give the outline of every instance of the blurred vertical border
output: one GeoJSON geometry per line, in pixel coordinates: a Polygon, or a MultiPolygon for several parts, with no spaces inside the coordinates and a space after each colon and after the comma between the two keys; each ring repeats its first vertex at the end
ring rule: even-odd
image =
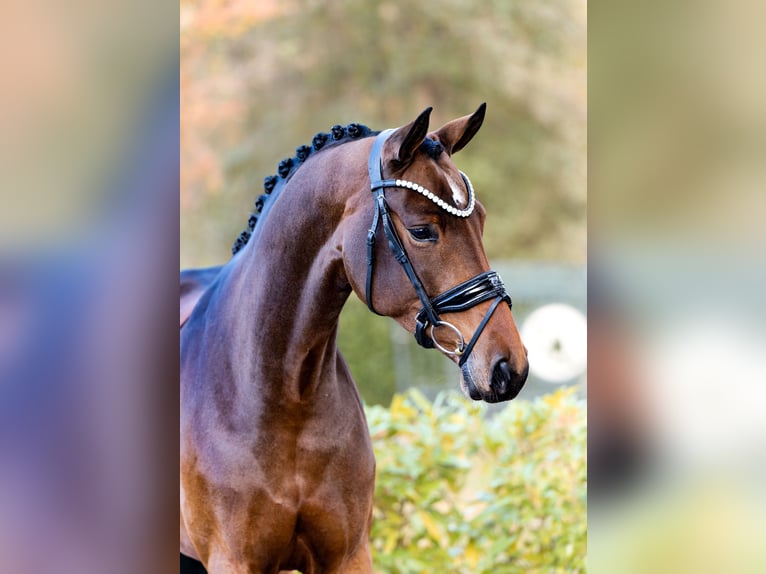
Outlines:
{"type": "Polygon", "coordinates": [[[738,0],[731,2],[590,2],[589,7],[589,390],[589,572],[653,573],[766,572],[766,498],[763,487],[766,477],[766,321],[762,296],[766,291],[766,193],[766,77],[763,73],[765,5],[761,2],[738,0]]]}
{"type": "Polygon", "coordinates": [[[178,288],[179,76],[178,5],[150,2],[12,0],[4,5],[0,36],[0,322],[0,570],[11,573],[162,572],[177,570],[178,331],[175,327],[178,288]]]}

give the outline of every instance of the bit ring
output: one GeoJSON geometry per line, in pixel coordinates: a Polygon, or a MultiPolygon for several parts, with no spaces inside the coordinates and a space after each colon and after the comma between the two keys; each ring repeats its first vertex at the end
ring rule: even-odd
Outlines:
{"type": "Polygon", "coordinates": [[[452,324],[446,321],[441,321],[437,324],[431,324],[430,329],[430,336],[434,344],[439,350],[448,355],[460,357],[464,352],[466,347],[464,339],[460,331],[452,324]],[[453,351],[449,350],[442,346],[434,335],[434,331],[435,327],[439,327],[442,326],[448,326],[458,337],[459,342],[457,347],[453,351]]]}

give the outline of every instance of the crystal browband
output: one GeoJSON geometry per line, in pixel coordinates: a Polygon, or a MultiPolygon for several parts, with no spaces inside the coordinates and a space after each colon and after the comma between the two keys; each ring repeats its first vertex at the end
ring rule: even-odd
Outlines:
{"type": "Polygon", "coordinates": [[[386,180],[377,182],[378,186],[383,187],[397,187],[411,189],[419,193],[430,200],[438,206],[452,215],[463,218],[467,217],[473,212],[475,205],[475,194],[471,183],[468,177],[461,171],[459,171],[467,187],[469,198],[469,202],[467,208],[462,210],[450,205],[426,188],[414,182],[399,179],[393,180],[386,180]]]}

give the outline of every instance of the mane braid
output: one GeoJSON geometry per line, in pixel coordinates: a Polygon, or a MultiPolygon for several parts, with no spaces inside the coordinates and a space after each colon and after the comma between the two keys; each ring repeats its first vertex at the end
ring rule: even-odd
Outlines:
{"type": "Polygon", "coordinates": [[[263,185],[264,193],[258,196],[255,201],[255,209],[249,216],[246,229],[239,234],[232,247],[232,255],[238,253],[248,242],[264,209],[278,194],[297,169],[312,155],[328,147],[333,147],[353,140],[372,136],[378,133],[360,123],[351,123],[346,126],[336,125],[331,128],[329,132],[319,132],[313,137],[310,145],[301,145],[296,149],[295,156],[286,158],[279,162],[276,175],[271,175],[265,178],[263,185]]]}

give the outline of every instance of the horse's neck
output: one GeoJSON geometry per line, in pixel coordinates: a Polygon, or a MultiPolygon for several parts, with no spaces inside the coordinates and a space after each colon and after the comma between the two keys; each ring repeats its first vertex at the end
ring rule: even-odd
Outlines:
{"type": "Polygon", "coordinates": [[[305,354],[333,343],[339,315],[349,293],[348,288],[344,288],[343,266],[340,254],[328,244],[329,237],[305,236],[312,231],[308,230],[288,231],[277,242],[262,249],[255,245],[243,253],[244,259],[236,288],[237,294],[231,301],[247,302],[235,316],[232,327],[238,333],[250,332],[254,337],[259,353],[269,353],[271,363],[278,357],[285,357],[289,364],[298,363],[305,354]],[[264,258],[266,249],[272,253],[264,258]]]}
{"type": "MultiPolygon", "coordinates": [[[[298,172],[290,182],[258,233],[240,254],[233,259],[219,287],[215,315],[225,318],[225,332],[230,364],[241,366],[245,377],[237,382],[246,385],[256,383],[260,392],[275,392],[296,398],[334,380],[337,363],[335,339],[339,314],[350,292],[344,273],[341,255],[333,241],[344,209],[325,209],[327,198],[320,199],[316,194],[327,193],[327,186],[298,172]]],[[[342,201],[342,195],[338,193],[336,201],[342,201]]]]}

